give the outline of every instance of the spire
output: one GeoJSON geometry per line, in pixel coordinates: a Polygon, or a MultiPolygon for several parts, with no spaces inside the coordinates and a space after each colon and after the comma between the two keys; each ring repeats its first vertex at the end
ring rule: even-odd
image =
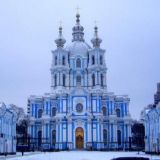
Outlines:
{"type": "Polygon", "coordinates": [[[83,39],[84,35],[84,31],[83,33],[84,29],[83,26],[80,25],[80,15],[77,10],[76,19],[76,24],[73,28],[72,31],[73,29],[73,34],[72,32],[73,37],[72,41],[84,41],[84,37],[83,39]]]}
{"type": "Polygon", "coordinates": [[[91,41],[93,45],[93,47],[100,47],[100,43],[103,41],[98,37],[98,28],[95,24],[94,31],[94,36],[91,41]]]}
{"type": "Polygon", "coordinates": [[[59,31],[59,35],[57,39],[55,40],[55,44],[56,43],[58,48],[61,47],[63,47],[66,41],[63,37],[62,32],[62,27],[60,23],[59,31]]]}

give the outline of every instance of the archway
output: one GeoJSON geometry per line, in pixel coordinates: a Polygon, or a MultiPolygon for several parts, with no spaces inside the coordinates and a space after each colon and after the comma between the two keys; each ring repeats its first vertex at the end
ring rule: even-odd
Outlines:
{"type": "Polygon", "coordinates": [[[79,127],[78,127],[75,132],[76,146],[77,149],[83,149],[84,147],[84,132],[83,128],[79,127]]]}
{"type": "Polygon", "coordinates": [[[56,140],[56,130],[53,130],[52,133],[52,144],[55,148],[56,140]]]}
{"type": "Polygon", "coordinates": [[[42,131],[38,131],[38,147],[41,147],[42,139],[42,131]]]}
{"type": "Polygon", "coordinates": [[[121,131],[119,130],[117,130],[117,137],[118,145],[121,145],[121,131]]]}
{"type": "Polygon", "coordinates": [[[106,148],[108,143],[108,139],[107,130],[105,128],[103,131],[103,135],[104,147],[106,148]]]}

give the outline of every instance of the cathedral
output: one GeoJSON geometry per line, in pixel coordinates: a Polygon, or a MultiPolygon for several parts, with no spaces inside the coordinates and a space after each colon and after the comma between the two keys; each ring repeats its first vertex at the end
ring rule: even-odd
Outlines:
{"type": "Polygon", "coordinates": [[[107,91],[107,70],[105,56],[105,50],[100,47],[102,41],[98,35],[98,27],[94,26],[94,35],[91,41],[92,47],[84,40],[84,29],[80,22],[80,14],[76,13],[76,23],[72,30],[72,41],[68,46],[64,46],[66,41],[62,34],[62,26],[59,27],[59,33],[58,37],[55,41],[57,48],[52,51],[52,62],[50,70],[51,74],[51,92],[40,96],[33,95],[28,98],[28,111],[29,121],[28,134],[30,137],[31,141],[30,145],[35,149],[41,149],[50,150],[55,149],[62,150],[67,149],[71,150],[76,149],[93,149],[98,150],[102,149],[111,150],[125,149],[129,148],[129,139],[131,136],[131,126],[132,120],[129,111],[129,104],[130,100],[127,95],[119,96],[107,91]]]}

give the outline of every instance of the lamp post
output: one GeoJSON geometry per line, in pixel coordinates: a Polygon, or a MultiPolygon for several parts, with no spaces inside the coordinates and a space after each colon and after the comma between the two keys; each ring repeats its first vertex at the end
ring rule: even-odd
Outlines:
{"type": "Polygon", "coordinates": [[[159,138],[157,138],[157,152],[159,155],[159,138]]]}
{"type": "Polygon", "coordinates": [[[5,158],[7,155],[7,139],[5,139],[5,149],[4,147],[5,151],[5,158]]]}

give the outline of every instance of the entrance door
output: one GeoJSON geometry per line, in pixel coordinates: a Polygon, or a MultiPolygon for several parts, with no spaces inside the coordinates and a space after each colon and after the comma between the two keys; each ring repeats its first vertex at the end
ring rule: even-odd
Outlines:
{"type": "Polygon", "coordinates": [[[42,147],[41,146],[42,140],[42,131],[38,131],[38,148],[42,147]]]}
{"type": "Polygon", "coordinates": [[[83,149],[84,145],[84,133],[83,128],[79,127],[76,129],[76,134],[75,132],[76,138],[75,136],[76,140],[76,148],[79,149],[83,149]]]}

